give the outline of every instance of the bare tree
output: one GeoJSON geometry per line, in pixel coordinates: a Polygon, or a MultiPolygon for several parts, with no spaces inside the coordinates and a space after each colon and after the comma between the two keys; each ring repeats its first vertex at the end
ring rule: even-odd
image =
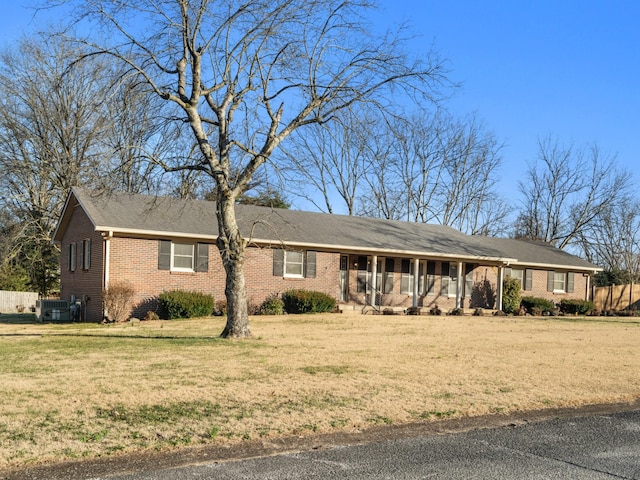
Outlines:
{"type": "Polygon", "coordinates": [[[48,242],[59,211],[70,188],[75,185],[90,184],[102,175],[100,140],[106,123],[100,93],[108,68],[95,62],[83,69],[67,70],[77,52],[65,41],[40,42],[35,38],[22,41],[15,50],[6,50],[1,56],[0,93],[3,99],[0,105],[0,184],[2,188],[2,207],[10,212],[16,220],[12,248],[3,260],[14,261],[17,257],[30,274],[32,285],[44,294],[54,287],[57,275],[57,249],[48,242]]]}
{"type": "Polygon", "coordinates": [[[611,205],[600,215],[579,232],[579,245],[585,257],[590,261],[601,266],[608,272],[614,272],[624,277],[624,281],[632,284],[637,282],[640,278],[640,204],[637,199],[628,198],[616,204],[611,205]]]}
{"type": "Polygon", "coordinates": [[[372,136],[378,147],[372,149],[372,167],[367,170],[367,194],[360,196],[359,210],[362,215],[427,223],[431,222],[448,225],[470,234],[498,234],[504,229],[505,219],[509,210],[495,188],[501,163],[500,154],[501,146],[490,132],[486,131],[473,115],[461,122],[441,112],[431,115],[416,115],[407,119],[397,119],[389,125],[384,134],[372,136]]]}
{"type": "Polygon", "coordinates": [[[105,150],[105,157],[109,162],[109,176],[104,177],[103,189],[122,191],[133,193],[157,193],[162,189],[163,171],[157,163],[177,156],[182,160],[189,152],[193,152],[193,141],[185,141],[184,129],[172,122],[167,122],[164,118],[165,102],[150,94],[145,84],[138,83],[136,76],[126,78],[113,86],[108,99],[104,104],[105,114],[109,120],[109,127],[105,128],[101,140],[105,150]]]}
{"type": "Polygon", "coordinates": [[[50,243],[50,237],[69,190],[74,186],[135,192],[150,191],[158,187],[154,170],[159,170],[151,160],[160,155],[167,144],[174,146],[179,142],[162,142],[157,139],[163,123],[157,121],[162,102],[152,103],[153,98],[141,91],[144,84],[137,83],[108,58],[93,58],[83,63],[76,62],[83,53],[77,45],[63,38],[46,36],[26,39],[4,51],[0,57],[0,94],[3,100],[0,104],[0,183],[2,189],[1,205],[13,218],[11,249],[3,254],[3,261],[19,265],[29,273],[32,286],[45,294],[56,287],[58,267],[58,249],[50,243]]]}
{"type": "Polygon", "coordinates": [[[279,170],[289,191],[294,195],[303,198],[320,210],[329,213],[334,213],[339,202],[349,216],[354,214],[358,192],[369,164],[371,142],[376,124],[380,119],[375,117],[375,112],[368,112],[364,109],[353,110],[349,109],[342,112],[336,121],[326,124],[322,124],[319,128],[300,131],[293,135],[288,148],[282,150],[287,160],[279,170]]]}
{"type": "Polygon", "coordinates": [[[435,88],[443,78],[440,64],[423,64],[403,56],[401,41],[388,35],[378,39],[367,29],[362,17],[370,6],[366,0],[229,0],[225,1],[193,0],[87,0],[76,2],[83,19],[99,27],[106,37],[80,40],[92,47],[94,53],[110,55],[125,63],[143,79],[159,97],[173,104],[185,117],[203,155],[195,162],[167,168],[171,170],[197,170],[205,172],[215,181],[219,249],[226,274],[227,324],[221,336],[242,337],[250,334],[244,268],[246,242],[237,225],[234,204],[247,188],[254,176],[286,138],[302,127],[331,121],[338,112],[362,102],[375,103],[381,107],[390,106],[391,90],[397,96],[404,90],[417,99],[431,100],[435,88]],[[241,174],[232,178],[231,173],[235,165],[241,174]]]}
{"type": "Polygon", "coordinates": [[[539,164],[530,165],[525,179],[519,183],[519,189],[523,196],[522,206],[516,224],[515,237],[541,241],[563,248],[576,243],[581,233],[627,196],[631,178],[628,173],[616,168],[615,157],[604,156],[596,144],[585,150],[572,145],[564,146],[557,140],[549,137],[539,142],[539,164]]]}

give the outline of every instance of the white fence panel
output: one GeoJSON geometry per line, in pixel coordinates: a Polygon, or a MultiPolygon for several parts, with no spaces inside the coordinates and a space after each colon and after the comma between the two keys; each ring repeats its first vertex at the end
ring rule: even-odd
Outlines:
{"type": "Polygon", "coordinates": [[[35,307],[38,299],[38,293],[32,292],[26,292],[4,291],[0,290],[0,313],[18,313],[22,308],[24,312],[31,312],[31,307],[35,307]]]}

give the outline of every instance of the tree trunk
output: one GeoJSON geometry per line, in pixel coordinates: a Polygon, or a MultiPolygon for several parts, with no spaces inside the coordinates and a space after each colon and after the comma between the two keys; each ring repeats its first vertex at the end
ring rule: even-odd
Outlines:
{"type": "Polygon", "coordinates": [[[219,231],[217,243],[222,259],[226,274],[226,281],[225,292],[227,303],[227,323],[220,337],[225,338],[234,337],[232,338],[247,337],[251,335],[249,324],[247,295],[244,271],[245,249],[246,242],[242,237],[236,222],[234,203],[231,199],[220,199],[219,195],[217,205],[217,212],[219,231]]]}

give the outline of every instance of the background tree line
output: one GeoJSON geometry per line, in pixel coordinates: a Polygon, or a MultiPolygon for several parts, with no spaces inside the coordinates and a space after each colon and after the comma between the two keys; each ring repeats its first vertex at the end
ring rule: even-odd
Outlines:
{"type": "MultiPolygon", "coordinates": [[[[500,189],[502,142],[473,114],[459,119],[446,112],[446,97],[454,88],[443,73],[433,75],[429,101],[381,106],[374,102],[351,102],[343,98],[327,117],[315,116],[313,128],[292,128],[287,142],[260,163],[249,178],[246,174],[247,157],[256,149],[249,142],[230,158],[226,186],[206,178],[212,174],[203,165],[203,152],[186,118],[149,87],[141,72],[115,56],[94,55],[90,46],[61,36],[47,35],[26,39],[6,49],[0,57],[0,253],[0,289],[36,290],[45,295],[58,288],[58,254],[50,240],[68,191],[75,185],[96,189],[216,200],[216,189],[238,187],[235,201],[281,207],[304,203],[326,212],[448,225],[470,234],[507,236],[546,242],[580,255],[605,268],[603,282],[635,282],[640,272],[640,210],[629,173],[618,168],[614,155],[605,154],[597,145],[577,146],[551,136],[539,139],[537,157],[517,182],[518,198],[508,197],[500,189]]],[[[246,116],[239,129],[247,128],[254,119],[246,116]]],[[[211,120],[210,127],[219,128],[219,121],[211,120]]]]}

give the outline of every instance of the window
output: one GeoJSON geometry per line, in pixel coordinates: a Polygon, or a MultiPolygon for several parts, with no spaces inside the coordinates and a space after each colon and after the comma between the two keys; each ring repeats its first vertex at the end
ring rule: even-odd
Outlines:
{"type": "Polygon", "coordinates": [[[457,264],[452,262],[442,262],[442,276],[441,295],[446,296],[455,297],[457,292],[457,264]]]}
{"type": "Polygon", "coordinates": [[[465,298],[471,298],[473,290],[474,284],[474,278],[473,273],[475,265],[471,264],[465,264],[465,298]]]}
{"type": "Polygon", "coordinates": [[[549,271],[548,273],[547,290],[551,292],[558,293],[572,293],[574,290],[574,272],[565,272],[549,271]]]}
{"type": "Polygon", "coordinates": [[[284,270],[284,277],[303,277],[304,267],[303,252],[299,251],[284,251],[284,263],[285,261],[284,270]]]}
{"type": "Polygon", "coordinates": [[[182,271],[194,271],[194,244],[176,243],[172,243],[172,255],[171,270],[182,271]]]}
{"type": "Polygon", "coordinates": [[[82,270],[89,270],[91,265],[91,239],[84,239],[82,246],[82,270]]]}
{"type": "Polygon", "coordinates": [[[273,275],[276,276],[292,278],[314,278],[316,275],[316,251],[311,251],[287,250],[281,249],[273,249],[273,275]]]}
{"type": "Polygon", "coordinates": [[[533,269],[527,269],[505,268],[505,276],[517,279],[520,283],[521,289],[527,291],[531,291],[533,287],[532,285],[533,281],[533,269]]]}
{"type": "Polygon", "coordinates": [[[522,269],[512,268],[507,268],[505,271],[505,275],[514,279],[517,279],[520,284],[522,290],[523,288],[523,273],[524,273],[522,269]]]}
{"type": "Polygon", "coordinates": [[[67,266],[69,271],[73,272],[76,270],[77,254],[77,244],[75,243],[71,243],[68,247],[68,251],[67,266]]]}
{"type": "Polygon", "coordinates": [[[400,294],[413,294],[414,276],[414,262],[410,259],[402,259],[401,266],[401,277],[400,294]]]}
{"type": "Polygon", "coordinates": [[[200,243],[173,242],[168,240],[159,240],[158,263],[159,270],[168,270],[180,272],[208,272],[208,244],[200,243]]]}

